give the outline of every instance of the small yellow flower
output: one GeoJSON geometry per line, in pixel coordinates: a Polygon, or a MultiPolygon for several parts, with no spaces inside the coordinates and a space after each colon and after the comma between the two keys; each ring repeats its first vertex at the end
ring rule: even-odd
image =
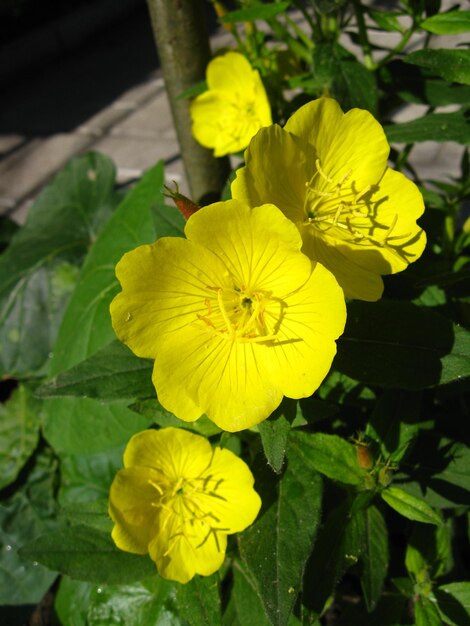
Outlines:
{"type": "Polygon", "coordinates": [[[186,238],[161,238],[152,245],[142,246],[124,255],[115,270],[123,289],[111,303],[112,322],[117,336],[139,356],[155,359],[153,380],[161,405],[185,421],[194,421],[204,413],[221,428],[232,432],[248,428],[267,418],[280,403],[284,395],[293,398],[308,397],[316,390],[329,370],[336,351],[335,339],[343,332],[346,312],[343,293],[332,274],[319,264],[313,265],[308,257],[300,252],[302,241],[297,229],[275,206],[265,205],[251,209],[242,202],[231,200],[204,207],[189,218],[185,228],[186,238]]]}
{"type": "Polygon", "coordinates": [[[302,106],[288,121],[283,129],[276,125],[261,130],[251,142],[245,154],[246,166],[238,171],[232,186],[232,196],[253,205],[268,202],[275,204],[296,224],[303,238],[303,251],[313,259],[319,261],[334,274],[347,297],[375,301],[381,297],[383,289],[382,275],[402,271],[422,254],[426,241],[425,234],[415,221],[424,211],[423,199],[417,187],[402,174],[387,167],[389,148],[383,129],[369,112],[355,108],[344,114],[334,99],[322,98],[302,106]]]}
{"type": "Polygon", "coordinates": [[[195,98],[190,107],[193,134],[197,141],[205,147],[214,149],[214,155],[218,157],[245,149],[251,139],[261,127],[272,124],[269,102],[258,71],[253,68],[241,53],[229,52],[212,60],[207,67],[207,91],[195,98]]]}
{"type": "Polygon", "coordinates": [[[212,447],[206,438],[175,428],[166,428],[159,430],[147,430],[131,437],[124,454],[124,468],[117,473],[111,486],[109,498],[109,513],[114,523],[112,537],[118,548],[128,552],[149,555],[156,564],[159,574],[168,579],[186,583],[196,574],[209,576],[220,568],[224,559],[228,534],[240,532],[254,522],[261,505],[261,500],[253,488],[254,480],[250,470],[244,462],[229,450],[212,447]]]}

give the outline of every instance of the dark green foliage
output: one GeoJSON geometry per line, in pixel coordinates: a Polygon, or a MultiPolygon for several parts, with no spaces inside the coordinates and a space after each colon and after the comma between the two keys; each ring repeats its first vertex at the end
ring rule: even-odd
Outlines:
{"type": "MultiPolygon", "coordinates": [[[[72,160],[39,196],[22,228],[3,216],[0,221],[0,378],[7,379],[0,419],[0,615],[8,626],[15,619],[27,623],[27,606],[38,604],[52,586],[57,625],[83,626],[470,626],[470,288],[469,155],[463,146],[470,143],[470,53],[464,46],[444,48],[438,36],[469,32],[469,12],[458,5],[442,12],[439,1],[401,0],[392,8],[342,0],[273,2],[240,0],[220,21],[236,36],[239,46],[260,73],[269,93],[275,121],[282,123],[301,105],[323,94],[335,97],[345,111],[356,106],[371,111],[383,125],[392,147],[390,163],[418,183],[427,208],[420,221],[429,241],[423,257],[402,273],[385,278],[385,297],[377,302],[347,301],[348,319],[330,372],[312,398],[285,399],[268,419],[248,431],[226,434],[205,416],[194,422],[181,422],[159,403],[152,380],[153,361],[137,357],[114,337],[108,306],[119,289],[114,267],[125,252],[164,236],[184,236],[184,221],[177,209],[163,203],[164,164],[156,164],[127,194],[115,193],[115,165],[105,156],[91,153],[72,160]],[[170,427],[186,428],[241,456],[251,468],[263,505],[254,525],[229,540],[225,562],[218,573],[182,585],[162,579],[148,556],[118,551],[110,535],[113,523],[108,514],[108,492],[130,437],[143,429],[170,427]],[[461,144],[461,170],[451,179],[427,181],[411,166],[414,144],[427,141],[461,144]],[[424,105],[422,114],[410,121],[394,124],[394,114],[408,103],[424,105]],[[432,46],[420,44],[433,34],[432,46]]],[[[181,94],[181,100],[196,96],[205,85],[198,83],[181,94]]]]}

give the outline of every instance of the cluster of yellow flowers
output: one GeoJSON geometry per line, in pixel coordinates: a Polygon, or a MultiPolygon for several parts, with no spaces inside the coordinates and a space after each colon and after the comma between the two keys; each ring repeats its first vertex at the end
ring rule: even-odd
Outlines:
{"type": "MultiPolygon", "coordinates": [[[[286,396],[295,399],[309,396],[318,388],[330,368],[346,319],[345,297],[373,301],[381,297],[383,286],[381,275],[399,272],[422,254],[426,235],[415,222],[424,210],[421,194],[411,180],[387,167],[389,147],[380,124],[366,111],[354,109],[344,114],[335,100],[323,97],[300,108],[282,128],[271,124],[269,106],[258,74],[240,54],[230,53],[214,61],[208,72],[209,90],[193,102],[194,134],[203,144],[214,147],[216,154],[239,150],[250,142],[231,189],[233,199],[204,207],[188,218],[184,238],[163,238],[124,254],[115,271],[123,289],[112,302],[111,313],[115,334],[139,356],[154,359],[153,380],[161,405],[188,423],[205,414],[225,431],[237,431],[252,427],[267,418],[286,396]]],[[[185,583],[196,573],[208,575],[220,568],[224,555],[227,535],[242,530],[254,521],[260,506],[249,468],[230,451],[212,448],[205,439],[176,428],[142,432],[129,442],[124,459],[125,468],[118,473],[110,493],[110,513],[115,523],[113,537],[120,549],[150,554],[162,576],[185,583]]]]}

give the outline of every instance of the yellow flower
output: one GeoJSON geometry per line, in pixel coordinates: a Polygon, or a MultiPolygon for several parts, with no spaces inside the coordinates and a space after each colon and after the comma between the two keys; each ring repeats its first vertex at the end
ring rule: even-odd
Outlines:
{"type": "Polygon", "coordinates": [[[214,155],[218,157],[245,149],[251,139],[261,127],[272,124],[269,102],[258,71],[252,68],[246,58],[241,53],[229,52],[212,60],[207,67],[207,91],[195,98],[190,107],[193,134],[197,141],[205,147],[214,149],[214,155]]]}
{"type": "Polygon", "coordinates": [[[123,289],[110,304],[113,326],[118,337],[139,356],[155,359],[153,380],[161,405],[185,421],[194,421],[204,413],[220,427],[231,432],[251,427],[268,417],[285,395],[292,398],[308,397],[316,390],[329,370],[336,348],[335,339],[343,332],[345,321],[344,296],[332,274],[300,252],[302,242],[296,227],[273,205],[265,205],[251,209],[240,201],[231,200],[204,207],[190,217],[185,228],[186,238],[162,238],[153,244],[142,246],[124,255],[115,270],[123,289]]]}
{"type": "Polygon", "coordinates": [[[383,290],[382,275],[402,271],[422,254],[426,240],[425,234],[415,222],[424,209],[422,197],[417,187],[402,174],[387,167],[389,146],[382,128],[368,111],[353,109],[344,114],[335,100],[322,97],[302,107],[290,118],[283,129],[276,125],[261,130],[251,142],[245,154],[246,167],[238,170],[236,179],[232,184],[232,196],[253,205],[268,202],[275,204],[296,224],[303,238],[303,251],[313,259],[319,261],[333,273],[348,297],[371,301],[379,300],[383,290]]]}
{"type": "Polygon", "coordinates": [[[114,523],[112,537],[118,548],[132,553],[149,554],[162,577],[185,584],[196,574],[207,576],[218,570],[224,561],[228,534],[242,531],[255,520],[261,505],[261,500],[253,488],[254,479],[248,466],[229,450],[212,447],[206,438],[176,428],[167,428],[159,430],[147,430],[131,437],[124,454],[124,468],[117,473],[111,486],[109,498],[109,513],[114,523]]]}

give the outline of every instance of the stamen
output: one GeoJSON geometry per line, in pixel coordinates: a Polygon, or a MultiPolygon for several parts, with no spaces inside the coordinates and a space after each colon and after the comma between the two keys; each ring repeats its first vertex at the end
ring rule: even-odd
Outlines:
{"type": "Polygon", "coordinates": [[[164,493],[162,489],[159,484],[155,482],[151,479],[150,480],[149,478],[148,483],[157,490],[161,497],[162,495],[163,497],[164,493]]]}
{"type": "Polygon", "coordinates": [[[228,332],[230,337],[233,337],[234,335],[233,327],[228,316],[223,299],[222,294],[222,290],[220,287],[217,292],[217,297],[220,310],[228,332]]]}
{"type": "Polygon", "coordinates": [[[354,202],[356,203],[361,199],[368,193],[372,190],[372,185],[368,185],[355,196],[354,202]]]}
{"type": "Polygon", "coordinates": [[[320,163],[320,159],[316,159],[315,164],[315,166],[318,172],[325,180],[331,184],[334,184],[334,182],[322,169],[320,163]]]}

